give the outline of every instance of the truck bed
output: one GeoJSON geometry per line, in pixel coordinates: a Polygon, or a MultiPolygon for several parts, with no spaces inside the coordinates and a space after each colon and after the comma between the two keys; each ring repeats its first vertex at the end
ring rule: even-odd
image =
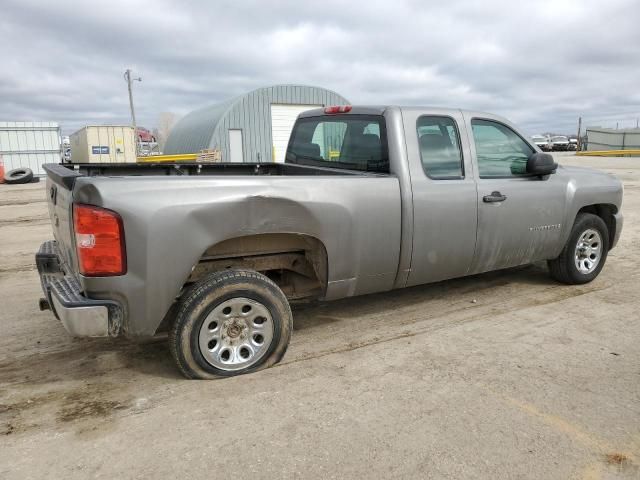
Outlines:
{"type": "MultiPolygon", "coordinates": [[[[317,244],[325,285],[323,297],[328,299],[391,289],[394,285],[399,263],[402,221],[399,181],[396,175],[290,164],[158,164],[45,164],[47,174],[47,197],[56,246],[56,255],[63,271],[75,278],[83,295],[92,300],[117,300],[125,313],[121,325],[123,334],[134,337],[153,335],[193,271],[210,249],[220,245],[241,246],[236,240],[271,235],[293,235],[305,245],[311,242],[317,244]],[[73,208],[75,204],[90,205],[116,212],[120,216],[124,233],[127,268],[126,274],[115,276],[80,276],[73,225],[73,208]]],[[[244,253],[239,250],[229,253],[236,257],[244,253]]]]}
{"type": "Polygon", "coordinates": [[[317,166],[310,166],[285,163],[181,163],[112,163],[46,164],[43,167],[52,180],[70,189],[72,188],[76,178],[83,176],[95,177],[99,176],[112,177],[137,176],[283,176],[350,176],[357,175],[378,176],[382,175],[377,173],[337,168],[329,168],[317,166]]]}

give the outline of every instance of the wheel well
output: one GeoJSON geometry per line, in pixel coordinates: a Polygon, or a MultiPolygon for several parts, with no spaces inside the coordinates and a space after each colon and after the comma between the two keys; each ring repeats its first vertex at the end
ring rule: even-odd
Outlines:
{"type": "Polygon", "coordinates": [[[267,276],[281,288],[289,300],[306,300],[319,298],[325,294],[328,273],[326,250],[322,242],[314,237],[297,234],[259,234],[232,238],[211,246],[204,252],[187,280],[187,284],[195,282],[204,276],[215,271],[240,268],[255,270],[267,276]]]}
{"type": "Polygon", "coordinates": [[[613,214],[617,213],[617,208],[615,205],[607,204],[593,204],[581,208],[577,213],[590,213],[599,216],[605,223],[607,227],[609,236],[609,245],[611,246],[615,237],[616,222],[613,214]]]}

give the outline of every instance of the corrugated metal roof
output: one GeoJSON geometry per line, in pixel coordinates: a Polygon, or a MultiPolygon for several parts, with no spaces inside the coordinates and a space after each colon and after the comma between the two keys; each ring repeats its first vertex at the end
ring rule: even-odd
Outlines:
{"type": "Polygon", "coordinates": [[[192,112],[188,114],[184,117],[173,127],[165,145],[163,154],[196,153],[201,150],[207,148],[217,125],[224,115],[234,103],[238,102],[243,97],[237,97],[223,103],[206,107],[192,112]]]}
{"type": "Polygon", "coordinates": [[[617,129],[613,128],[595,127],[587,127],[586,130],[587,131],[606,133],[619,134],[627,133],[636,134],[640,133],[640,128],[625,128],[617,129]]]}
{"type": "Polygon", "coordinates": [[[315,106],[319,105],[348,104],[348,100],[335,92],[318,87],[299,85],[278,85],[257,89],[217,105],[206,107],[190,113],[181,119],[172,130],[164,148],[164,154],[196,153],[203,149],[216,148],[222,152],[223,161],[228,159],[229,144],[228,129],[239,129],[243,131],[243,149],[245,161],[256,162],[272,161],[273,144],[271,126],[271,104],[294,104],[315,106]]]}

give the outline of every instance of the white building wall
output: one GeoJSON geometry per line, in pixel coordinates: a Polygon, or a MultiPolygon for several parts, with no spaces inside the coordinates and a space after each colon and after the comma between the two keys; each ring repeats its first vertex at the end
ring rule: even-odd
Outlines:
{"type": "Polygon", "coordinates": [[[593,128],[590,127],[586,129],[587,141],[587,149],[590,151],[614,150],[633,149],[640,149],[640,129],[615,129],[593,128]]]}
{"type": "Polygon", "coordinates": [[[6,171],[18,168],[29,168],[37,175],[45,175],[42,164],[49,163],[59,163],[61,159],[60,154],[60,145],[61,141],[59,125],[55,122],[6,122],[0,122],[0,152],[6,171]]]}
{"type": "Polygon", "coordinates": [[[271,119],[272,131],[273,153],[273,161],[280,163],[284,163],[285,159],[285,155],[292,130],[298,115],[303,112],[321,106],[319,105],[271,104],[271,119]]]}

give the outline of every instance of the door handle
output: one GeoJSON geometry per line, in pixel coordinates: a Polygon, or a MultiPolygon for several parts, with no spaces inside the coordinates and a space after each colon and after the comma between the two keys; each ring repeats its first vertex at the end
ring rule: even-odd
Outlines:
{"type": "Polygon", "coordinates": [[[506,200],[507,196],[506,195],[502,195],[499,191],[494,191],[489,195],[487,195],[483,197],[483,201],[486,203],[491,203],[502,202],[506,200]]]}

